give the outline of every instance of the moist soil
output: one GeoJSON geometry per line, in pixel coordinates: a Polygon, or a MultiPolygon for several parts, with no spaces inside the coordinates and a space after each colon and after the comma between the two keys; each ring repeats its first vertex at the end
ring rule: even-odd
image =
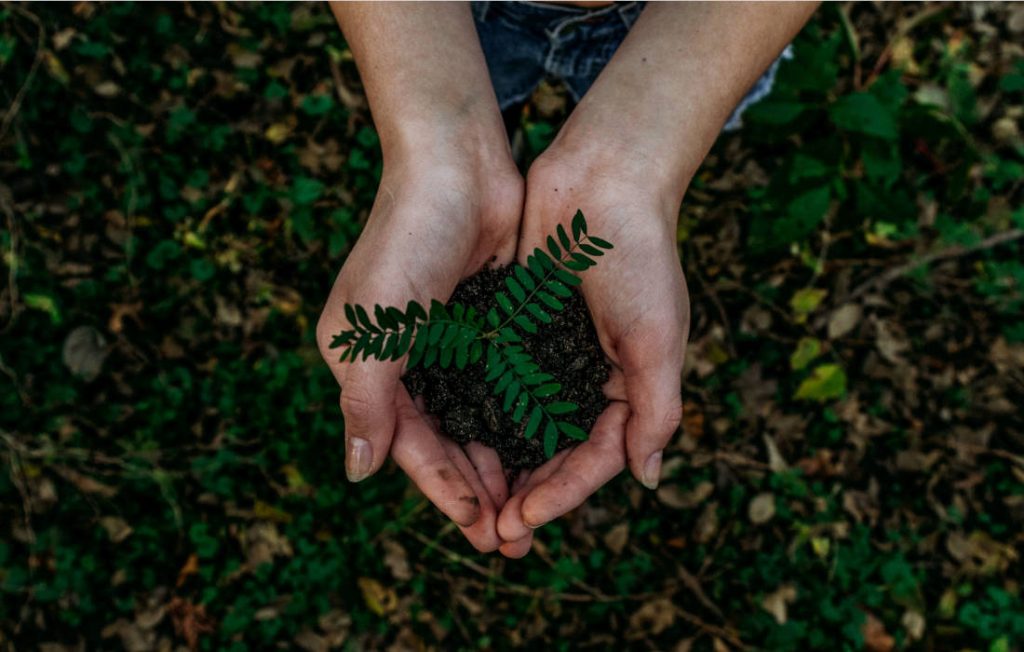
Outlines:
{"type": "MultiPolygon", "coordinates": [[[[502,408],[502,395],[494,396],[492,384],[485,381],[485,361],[481,361],[459,370],[452,366],[445,370],[436,365],[426,369],[418,365],[404,376],[403,381],[412,395],[423,397],[427,411],[438,418],[441,431],[459,444],[478,441],[496,450],[506,471],[535,468],[547,460],[543,451],[543,435],[539,432],[529,440],[524,437],[525,421],[517,423],[502,408]]],[[[550,324],[538,324],[538,334],[529,334],[517,329],[523,340],[522,345],[544,372],[553,375],[562,388],[554,400],[570,401],[579,405],[579,410],[561,418],[589,432],[608,402],[602,391],[610,370],[585,303],[579,292],[574,291],[572,297],[562,299],[565,309],[559,312],[548,311],[553,320],[550,324]]],[[[481,315],[494,306],[494,292],[506,290],[504,279],[512,274],[511,266],[497,269],[487,269],[465,280],[457,286],[449,304],[456,302],[475,307],[481,315]]],[[[556,450],[570,447],[580,442],[561,435],[556,450]]]]}

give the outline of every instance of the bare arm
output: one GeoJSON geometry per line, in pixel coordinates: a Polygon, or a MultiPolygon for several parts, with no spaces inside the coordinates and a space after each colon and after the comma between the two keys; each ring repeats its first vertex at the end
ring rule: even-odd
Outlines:
{"type": "Polygon", "coordinates": [[[344,265],[326,303],[316,331],[321,351],[341,387],[341,407],[345,422],[346,470],[350,481],[361,481],[376,472],[390,455],[437,507],[456,522],[473,545],[486,552],[504,545],[517,550],[529,549],[529,535],[513,543],[498,539],[495,520],[509,493],[505,477],[495,451],[474,443],[463,449],[441,435],[421,412],[400,381],[401,362],[339,362],[340,350],[330,348],[331,336],[348,327],[343,307],[347,303],[405,306],[408,300],[448,299],[459,280],[481,269],[488,261],[509,262],[514,255],[523,199],[523,182],[510,157],[508,143],[468,4],[366,3],[331,4],[360,68],[384,154],[382,180],[367,225],[344,265]]]}
{"type": "Polygon", "coordinates": [[[689,300],[676,246],[676,223],[684,191],[736,104],[807,20],[817,4],[775,3],[651,3],[550,146],[529,171],[519,257],[543,244],[543,237],[581,208],[593,227],[617,245],[604,263],[586,274],[582,287],[603,347],[614,367],[605,391],[613,403],[598,421],[589,439],[570,452],[560,454],[534,473],[528,485],[510,498],[499,520],[499,534],[508,541],[573,509],[626,466],[648,488],[657,487],[663,451],[681,420],[681,374],[689,325],[689,300]]]}
{"type": "Polygon", "coordinates": [[[357,62],[385,154],[452,143],[464,147],[482,147],[487,154],[498,156],[507,152],[502,121],[468,3],[454,2],[429,3],[409,2],[332,2],[331,6],[357,62]]]}

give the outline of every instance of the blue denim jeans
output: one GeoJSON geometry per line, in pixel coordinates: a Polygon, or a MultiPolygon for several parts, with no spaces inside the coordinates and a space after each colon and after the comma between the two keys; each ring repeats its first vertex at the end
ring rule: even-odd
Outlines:
{"type": "MultiPolygon", "coordinates": [[[[526,101],[540,82],[546,78],[561,80],[574,100],[579,101],[611,58],[644,8],[645,2],[623,2],[591,9],[567,5],[557,5],[534,2],[494,2],[474,0],[472,6],[476,25],[500,107],[503,111],[526,101]]],[[[740,128],[742,111],[770,93],[780,59],[791,58],[788,48],[754,85],[736,108],[724,128],[728,131],[740,128]]]]}

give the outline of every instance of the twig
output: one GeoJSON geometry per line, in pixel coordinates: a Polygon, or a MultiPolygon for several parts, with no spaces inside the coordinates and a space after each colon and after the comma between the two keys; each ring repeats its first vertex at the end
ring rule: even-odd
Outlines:
{"type": "Polygon", "coordinates": [[[3,3],[10,9],[27,18],[35,24],[38,31],[36,56],[25,80],[14,97],[11,104],[0,123],[0,142],[4,138],[10,125],[20,109],[22,102],[42,63],[45,52],[44,48],[46,32],[44,26],[38,17],[15,4],[3,3]]]}
{"type": "Polygon", "coordinates": [[[15,320],[20,306],[17,283],[18,251],[19,239],[16,216],[11,206],[11,194],[9,188],[4,184],[0,183],[0,206],[6,218],[10,237],[10,259],[8,267],[8,290],[10,306],[10,314],[7,324],[0,330],[0,334],[7,332],[15,320]]]}
{"type": "Polygon", "coordinates": [[[941,4],[926,5],[922,10],[907,20],[899,24],[893,38],[889,40],[876,62],[868,78],[863,85],[863,88],[869,88],[880,74],[892,56],[895,42],[899,39],[906,36],[919,25],[931,18],[948,10],[950,6],[941,4]]]}
{"type": "MultiPolygon", "coordinates": [[[[737,354],[734,343],[732,329],[725,309],[713,285],[709,283],[699,271],[699,265],[691,265],[687,275],[694,275],[718,311],[721,323],[725,331],[726,338],[726,342],[730,356],[735,358],[737,354]]],[[[694,249],[691,245],[688,248],[690,255],[686,259],[693,260],[694,249]]]]}
{"type": "Polygon", "coordinates": [[[928,254],[892,269],[863,283],[851,292],[849,299],[855,299],[871,290],[879,290],[885,288],[888,284],[919,267],[926,266],[938,261],[961,257],[965,256],[1024,238],[1024,229],[1010,229],[1010,230],[991,236],[973,245],[967,247],[956,245],[928,254]]]}

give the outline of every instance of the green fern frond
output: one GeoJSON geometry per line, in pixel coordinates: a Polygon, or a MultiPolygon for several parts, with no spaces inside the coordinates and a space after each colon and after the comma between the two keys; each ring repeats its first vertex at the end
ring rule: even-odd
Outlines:
{"type": "Polygon", "coordinates": [[[553,322],[552,314],[566,309],[564,301],[581,282],[576,274],[596,265],[594,258],[613,248],[607,241],[588,234],[584,214],[578,210],[571,221],[571,235],[562,224],[545,241],[547,251],[538,248],[527,258],[527,266],[513,265],[511,274],[505,278],[505,290],[494,294],[496,305],[480,316],[475,309],[456,302],[450,306],[433,299],[428,309],[415,301],[409,301],[405,310],[374,304],[372,317],[365,307],[357,304],[344,304],[344,314],[351,328],[332,337],[331,348],[344,347],[339,360],[352,362],[371,358],[396,361],[407,355],[407,369],[418,365],[463,368],[479,362],[486,356],[485,381],[492,384],[492,394],[501,397],[502,408],[517,423],[525,423],[524,436],[529,439],[543,431],[543,447],[548,458],[554,454],[559,433],[575,439],[586,439],[587,434],[577,426],[555,418],[578,411],[576,403],[554,400],[562,387],[551,374],[544,372],[523,348],[520,331],[536,335],[542,325],[553,322]]]}

